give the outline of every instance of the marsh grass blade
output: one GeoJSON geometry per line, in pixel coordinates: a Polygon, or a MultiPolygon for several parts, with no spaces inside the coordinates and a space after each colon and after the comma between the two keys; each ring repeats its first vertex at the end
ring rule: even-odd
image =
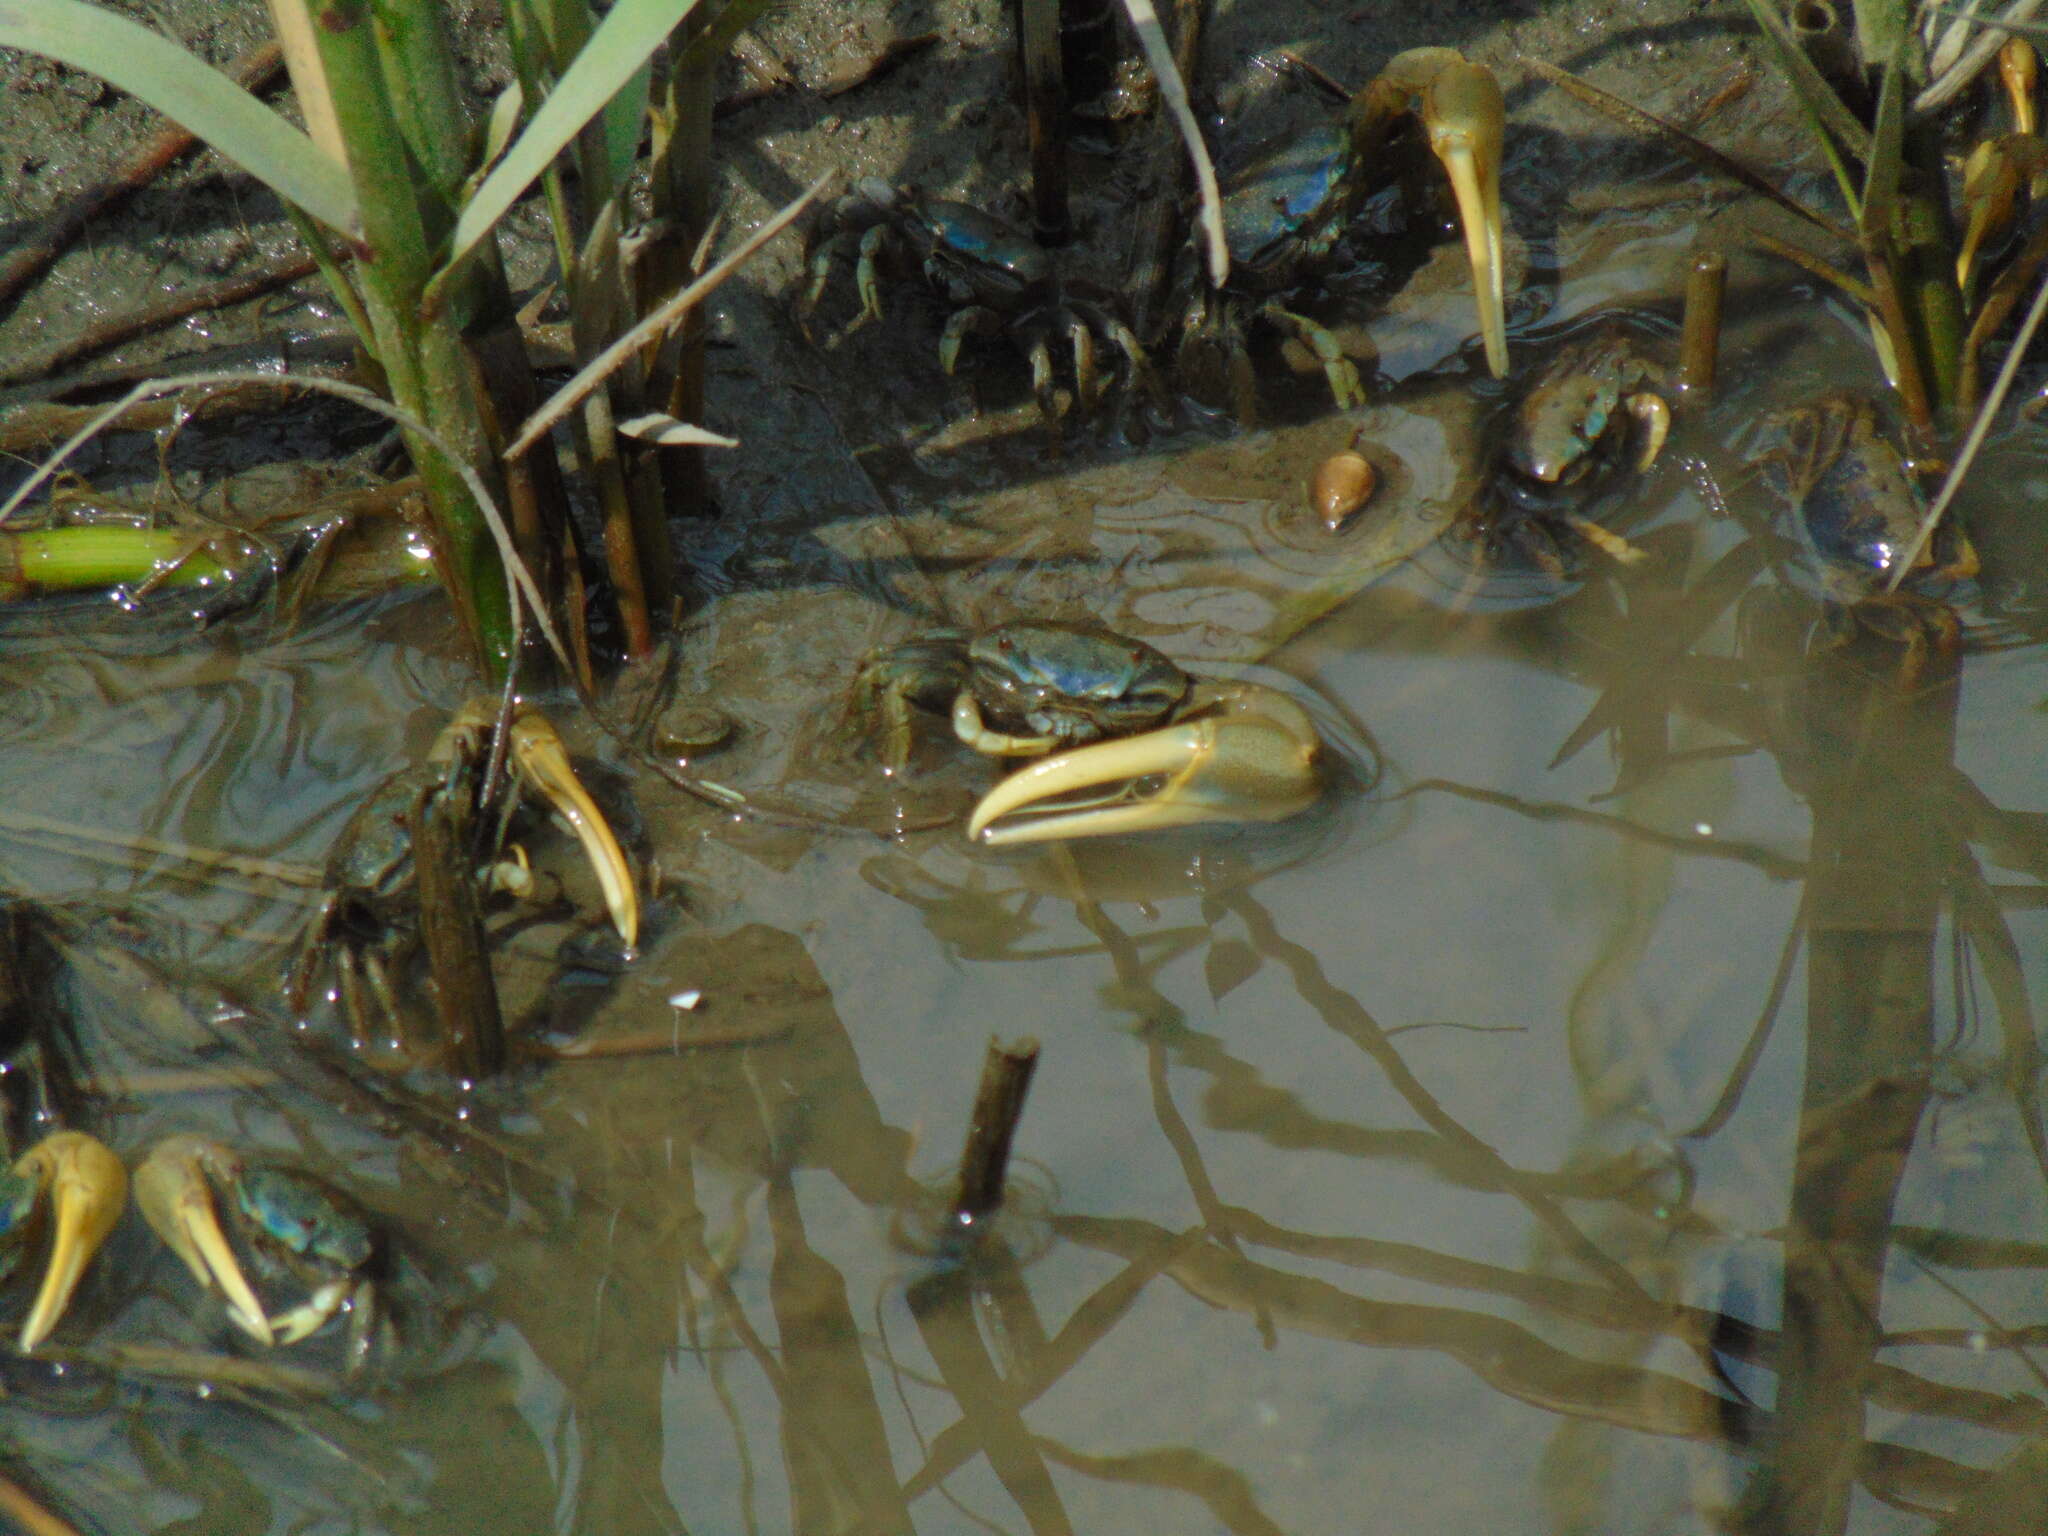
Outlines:
{"type": "Polygon", "coordinates": [[[164,113],[282,197],[346,236],[358,234],[359,208],[346,169],[317,147],[312,139],[200,59],[148,27],[83,0],[14,0],[0,4],[0,46],[33,52],[96,75],[164,113]]]}

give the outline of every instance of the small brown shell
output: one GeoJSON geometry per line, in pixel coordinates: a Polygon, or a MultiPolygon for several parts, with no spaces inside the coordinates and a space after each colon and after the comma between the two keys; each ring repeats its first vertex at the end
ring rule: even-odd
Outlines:
{"type": "Polygon", "coordinates": [[[1327,530],[1339,532],[1369,501],[1376,487],[1377,473],[1370,461],[1356,451],[1347,449],[1330,456],[1318,466],[1309,484],[1309,505],[1327,530]]]}

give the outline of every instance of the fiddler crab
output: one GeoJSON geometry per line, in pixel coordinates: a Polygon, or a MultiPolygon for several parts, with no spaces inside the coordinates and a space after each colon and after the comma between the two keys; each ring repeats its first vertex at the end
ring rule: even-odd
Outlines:
{"type": "Polygon", "coordinates": [[[1976,576],[1979,557],[1964,530],[1945,520],[1904,573],[1905,584],[1891,590],[1927,512],[1927,502],[1908,464],[1884,430],[1874,402],[1850,391],[1830,391],[1809,405],[1767,418],[1760,448],[1749,461],[1763,483],[1782,503],[1800,559],[1791,574],[1816,591],[1831,617],[1842,617],[1906,648],[1904,672],[1909,682],[1924,662],[1929,646],[1951,654],[1960,643],[1960,623],[1937,589],[1976,576]]]}
{"type": "Polygon", "coordinates": [[[958,740],[984,755],[1034,759],[984,796],[969,817],[968,836],[987,844],[1009,844],[1232,821],[1278,820],[1305,809],[1318,796],[1321,742],[1305,711],[1282,694],[1258,685],[1196,679],[1151,646],[1092,625],[1025,620],[972,633],[942,632],[879,653],[863,663],[849,703],[853,719],[871,728],[879,722],[891,771],[907,766],[913,741],[913,707],[948,714],[958,740]]]}
{"type": "MultiPolygon", "coordinates": [[[[134,1171],[131,1188],[148,1223],[209,1289],[222,1295],[237,1326],[264,1346],[305,1340],[346,1309],[351,1363],[361,1361],[379,1325],[373,1285],[377,1244],[369,1219],[345,1197],[296,1170],[246,1163],[226,1147],[197,1136],[173,1136],[157,1144],[134,1171]],[[304,1298],[273,1312],[259,1298],[249,1273],[268,1288],[290,1283],[304,1287],[304,1298]]],[[[0,1276],[10,1275],[39,1243],[47,1251],[43,1275],[18,1339],[24,1353],[36,1350],[60,1322],[80,1281],[125,1208],[132,1181],[121,1157],[90,1135],[65,1129],[46,1136],[0,1175],[0,1276]]]]}
{"type": "MultiPolygon", "coordinates": [[[[380,1326],[374,1283],[378,1243],[368,1218],[343,1195],[292,1169],[248,1163],[221,1144],[184,1134],[159,1142],[135,1170],[131,1187],[144,1218],[208,1289],[225,1297],[229,1315],[242,1331],[263,1345],[298,1343],[347,1310],[350,1365],[364,1360],[380,1326]],[[270,1289],[297,1284],[305,1296],[274,1311],[258,1298],[257,1281],[270,1289]]],[[[60,1321],[83,1275],[124,1211],[132,1180],[121,1158],[93,1137],[67,1129],[47,1136],[0,1175],[0,1276],[10,1275],[39,1241],[47,1250],[43,1276],[18,1338],[24,1353],[38,1349],[60,1321]]]]}
{"type": "Polygon", "coordinates": [[[277,1164],[249,1161],[220,1143],[195,1135],[176,1135],[158,1142],[134,1171],[134,1194],[145,1220],[205,1289],[223,1300],[229,1318],[242,1333],[263,1347],[294,1344],[315,1335],[337,1316],[346,1316],[346,1349],[351,1368],[361,1364],[378,1341],[384,1322],[377,1289],[382,1245],[370,1218],[347,1196],[302,1171],[277,1164]]]}
{"type": "Polygon", "coordinates": [[[1568,533],[1624,564],[1639,561],[1643,553],[1578,510],[1622,473],[1642,473],[1659,457],[1670,429],[1671,411],[1659,390],[1665,380],[1661,369],[1643,355],[1635,338],[1619,325],[1608,325],[1557,349],[1521,392],[1490,451],[1488,479],[1471,518],[1471,528],[1493,552],[1513,554],[1556,576],[1567,565],[1559,534],[1568,533]]]}
{"type": "Polygon", "coordinates": [[[1064,336],[1072,355],[1075,404],[1084,414],[1101,399],[1106,386],[1097,359],[1097,342],[1113,347],[1123,358],[1123,388],[1141,385],[1158,400],[1165,394],[1137,337],[1118,315],[1112,299],[1061,277],[1052,255],[1024,232],[994,214],[960,202],[921,196],[917,191],[865,177],[831,212],[828,234],[814,244],[809,257],[809,283],[797,309],[806,331],[836,265],[852,254],[862,311],[847,331],[882,317],[882,275],[918,273],[951,309],[939,340],[939,362],[948,378],[956,374],[961,346],[968,336],[1009,336],[1030,363],[1034,399],[1047,422],[1057,421],[1066,407],[1056,386],[1052,349],[1053,338],[1064,336]]]}
{"type": "Polygon", "coordinates": [[[1447,172],[1463,226],[1489,369],[1498,378],[1507,372],[1499,171],[1504,135],[1504,102],[1495,76],[1449,48],[1417,48],[1395,56],[1374,81],[1349,98],[1340,120],[1322,122],[1228,173],[1223,186],[1225,232],[1231,260],[1230,276],[1220,293],[1203,287],[1188,307],[1180,348],[1181,372],[1198,382],[1215,379],[1219,364],[1238,419],[1248,424],[1257,412],[1245,334],[1255,321],[1298,338],[1317,355],[1339,410],[1364,404],[1360,375],[1334,334],[1290,306],[1290,296],[1311,288],[1368,199],[1395,179],[1397,136],[1414,112],[1430,148],[1447,172]]]}
{"type": "MultiPolygon", "coordinates": [[[[345,1016],[359,1044],[367,1038],[373,1014],[370,998],[387,1025],[402,1018],[392,974],[414,951],[416,923],[436,921],[437,913],[418,911],[413,839],[417,819],[432,796],[461,794],[480,799],[498,701],[484,696],[465,704],[440,733],[424,765],[396,772],[375,788],[350,818],[327,861],[326,895],[308,926],[285,990],[293,1013],[302,1013],[321,964],[331,955],[345,1016]]],[[[510,717],[506,754],[517,788],[533,791],[575,833],[592,867],[613,923],[628,950],[638,941],[638,895],[629,866],[608,823],[575,773],[558,732],[539,710],[521,704],[510,717]]],[[[531,883],[523,851],[504,844],[508,813],[476,818],[486,834],[485,846],[477,850],[478,884],[487,890],[522,895],[531,883]]]]}

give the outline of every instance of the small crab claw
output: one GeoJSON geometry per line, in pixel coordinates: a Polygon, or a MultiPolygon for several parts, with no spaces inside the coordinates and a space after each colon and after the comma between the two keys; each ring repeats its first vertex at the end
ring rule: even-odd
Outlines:
{"type": "Polygon", "coordinates": [[[1639,473],[1647,471],[1659,457],[1668,438],[1671,426],[1671,412],[1668,404],[1661,396],[1645,390],[1629,396],[1623,404],[1637,424],[1641,435],[1634,468],[1639,473]]]}
{"type": "Polygon", "coordinates": [[[1139,735],[1098,743],[1039,760],[1002,781],[980,801],[969,820],[968,836],[993,845],[1180,827],[1209,822],[1279,820],[1305,809],[1318,795],[1321,741],[1307,714],[1284,694],[1256,685],[1202,685],[1189,708],[1174,724],[1139,735]]]}
{"type": "Polygon", "coordinates": [[[608,910],[621,939],[630,950],[637,942],[639,911],[637,893],[627,861],[602,813],[577,778],[558,732],[537,710],[523,709],[512,718],[509,752],[524,778],[572,828],[595,872],[608,910]]]}
{"type": "Polygon", "coordinates": [[[46,1138],[12,1165],[15,1176],[35,1181],[53,1208],[54,1234],[44,1276],[21,1332],[20,1348],[34,1351],[48,1336],[62,1316],[81,1277],[119,1217],[127,1196],[127,1172],[119,1157],[97,1140],[80,1132],[59,1131],[46,1138]]]}
{"type": "Polygon", "coordinates": [[[209,1175],[230,1182],[239,1175],[239,1165],[229,1151],[199,1136],[179,1135],[160,1141],[137,1168],[134,1177],[136,1203],[157,1235],[179,1256],[202,1286],[223,1296],[230,1318],[250,1337],[267,1347],[277,1342],[272,1325],[241,1266],[220,1223],[209,1175]]]}
{"type": "Polygon", "coordinates": [[[1504,313],[1503,229],[1498,176],[1504,147],[1504,100],[1493,73],[1447,48],[1417,48],[1395,56],[1366,93],[1380,98],[1381,110],[1394,99],[1417,102],[1430,146],[1451,180],[1473,272],[1480,327],[1489,369],[1495,378],[1505,377],[1508,366],[1504,313]]]}

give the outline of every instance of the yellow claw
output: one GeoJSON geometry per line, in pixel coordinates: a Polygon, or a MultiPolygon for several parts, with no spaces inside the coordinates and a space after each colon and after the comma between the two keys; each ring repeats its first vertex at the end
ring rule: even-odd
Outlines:
{"type": "Polygon", "coordinates": [[[59,1131],[46,1138],[13,1164],[17,1176],[34,1179],[52,1204],[55,1225],[47,1267],[20,1337],[20,1348],[31,1352],[47,1338],[62,1316],[80,1279],[119,1217],[126,1200],[127,1172],[119,1157],[97,1140],[80,1132],[59,1131]]]}
{"type": "Polygon", "coordinates": [[[1496,379],[1506,376],[1508,366],[1504,311],[1503,226],[1498,175],[1503,152],[1505,109],[1500,86],[1490,71],[1446,47],[1412,49],[1396,56],[1361,96],[1361,109],[1371,114],[1393,114],[1417,103],[1430,146],[1450,178],[1473,272],[1480,330],[1490,371],[1496,379]]]}
{"type": "Polygon", "coordinates": [[[251,1337],[267,1347],[276,1343],[274,1330],[221,1227],[208,1174],[229,1181],[236,1175],[233,1155],[216,1144],[194,1135],[177,1135],[159,1142],[136,1170],[134,1180],[136,1202],[152,1229],[183,1261],[201,1285],[224,1296],[230,1318],[251,1337]]]}
{"type": "Polygon", "coordinates": [[[2048,168],[2048,148],[2034,135],[2017,133],[1979,143],[1966,164],[1963,200],[1967,213],[1965,232],[1956,267],[1958,284],[1968,296],[1972,293],[1981,250],[2003,238],[2020,215],[2028,185],[2048,168]]]}
{"type": "Polygon", "coordinates": [[[2034,99],[2034,91],[2037,73],[2037,55],[2033,46],[2025,37],[2011,36],[2001,48],[1998,59],[2000,75],[2014,119],[2016,133],[2033,136],[2037,131],[2037,114],[2034,99]]]}
{"type": "Polygon", "coordinates": [[[995,845],[1179,827],[1211,822],[1279,820],[1307,808],[1319,794],[1321,741],[1307,714],[1286,696],[1260,686],[1201,684],[1186,711],[1171,725],[1132,737],[1098,743],[1038,760],[1002,781],[977,806],[969,821],[968,836],[995,845]]]}
{"type": "Polygon", "coordinates": [[[594,870],[611,917],[624,944],[631,949],[637,942],[639,915],[637,893],[627,861],[603,815],[576,776],[563,743],[551,723],[535,709],[523,708],[512,717],[509,752],[524,779],[570,824],[594,870]]]}

